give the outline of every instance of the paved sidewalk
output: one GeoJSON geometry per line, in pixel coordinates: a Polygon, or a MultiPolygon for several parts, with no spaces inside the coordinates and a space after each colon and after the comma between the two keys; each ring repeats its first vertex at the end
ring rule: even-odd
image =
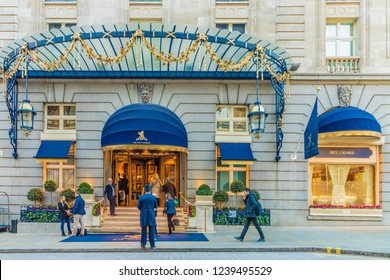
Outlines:
{"type": "MultiPolygon", "coordinates": [[[[157,251],[172,252],[236,252],[240,251],[289,252],[327,252],[328,248],[332,248],[332,253],[363,255],[390,258],[390,226],[356,226],[328,227],[262,227],[266,238],[266,243],[255,242],[258,238],[255,228],[251,226],[243,243],[234,239],[235,236],[240,234],[242,227],[226,227],[213,233],[206,233],[209,242],[157,242],[157,251]]],[[[62,252],[123,252],[140,251],[140,243],[134,242],[59,242],[65,238],[57,234],[42,234],[0,233],[0,253],[39,253],[62,252]]]]}

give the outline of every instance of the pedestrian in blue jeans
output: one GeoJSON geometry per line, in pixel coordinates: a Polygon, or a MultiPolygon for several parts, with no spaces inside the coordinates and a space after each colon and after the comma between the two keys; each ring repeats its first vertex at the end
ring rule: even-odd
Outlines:
{"type": "Polygon", "coordinates": [[[62,234],[62,236],[66,236],[64,229],[65,222],[67,225],[68,235],[72,235],[72,231],[70,225],[70,218],[72,214],[70,212],[68,204],[67,204],[65,196],[60,196],[59,199],[58,206],[59,212],[59,216],[61,223],[60,227],[62,234]]]}

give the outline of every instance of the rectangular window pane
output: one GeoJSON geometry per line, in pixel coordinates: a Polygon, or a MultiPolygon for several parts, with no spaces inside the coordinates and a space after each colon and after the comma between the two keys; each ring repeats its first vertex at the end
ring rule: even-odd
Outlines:
{"type": "Polygon", "coordinates": [[[224,23],[216,23],[216,28],[223,29],[228,29],[228,24],[224,23]]]}
{"type": "Polygon", "coordinates": [[[64,115],[67,116],[75,116],[76,114],[76,106],[64,106],[64,115]]]}
{"type": "Polygon", "coordinates": [[[65,23],[64,26],[67,27],[71,27],[76,26],[76,23],[65,23]]]}
{"type": "Polygon", "coordinates": [[[74,169],[64,169],[63,172],[63,188],[73,188],[74,186],[74,169]]]}
{"type": "Polygon", "coordinates": [[[244,171],[234,171],[233,174],[233,180],[237,180],[241,181],[244,185],[245,187],[246,183],[246,172],[244,171]]]}
{"type": "Polygon", "coordinates": [[[74,120],[65,120],[63,121],[64,125],[64,130],[73,130],[77,129],[75,127],[76,121],[74,120]]]}
{"type": "Polygon", "coordinates": [[[327,24],[326,27],[326,36],[327,38],[331,37],[335,37],[337,36],[336,32],[337,28],[336,30],[336,24],[327,24]]]}
{"type": "Polygon", "coordinates": [[[217,130],[220,131],[229,131],[229,121],[218,121],[217,124],[217,130]]]}
{"type": "Polygon", "coordinates": [[[235,122],[237,121],[233,122],[233,130],[236,132],[243,132],[247,131],[246,126],[246,121],[242,122],[235,122]]]}
{"type": "Polygon", "coordinates": [[[47,129],[59,129],[59,127],[60,121],[58,120],[47,120],[47,129]]]}
{"type": "Polygon", "coordinates": [[[59,116],[60,114],[60,106],[47,106],[47,115],[52,116],[59,116]]]}
{"type": "Polygon", "coordinates": [[[59,162],[47,162],[47,166],[52,165],[59,165],[59,162]]]}
{"type": "Polygon", "coordinates": [[[228,107],[218,107],[217,110],[217,118],[229,118],[229,114],[230,108],[228,107]]]}
{"type": "Polygon", "coordinates": [[[241,33],[245,33],[245,24],[233,24],[232,29],[232,31],[237,31],[241,33]]]}
{"type": "Polygon", "coordinates": [[[246,118],[246,108],[234,108],[233,111],[233,116],[236,118],[246,118]]]}
{"type": "Polygon", "coordinates": [[[61,23],[48,23],[48,30],[55,29],[60,29],[61,27],[61,23]]]}
{"type": "Polygon", "coordinates": [[[338,48],[337,52],[338,56],[350,56],[354,55],[352,53],[353,43],[349,41],[346,41],[342,42],[338,42],[338,48]]]}
{"type": "Polygon", "coordinates": [[[52,180],[56,182],[58,185],[59,183],[59,169],[55,169],[49,168],[46,170],[46,180],[52,180]]]}
{"type": "Polygon", "coordinates": [[[353,36],[353,32],[352,25],[350,24],[340,24],[339,32],[338,37],[344,38],[348,38],[353,36]]]}
{"type": "Polygon", "coordinates": [[[328,57],[332,57],[336,56],[336,42],[326,42],[326,56],[328,57]]]}
{"type": "Polygon", "coordinates": [[[229,191],[229,172],[227,171],[218,171],[217,174],[217,188],[218,190],[222,190],[229,191]]]}

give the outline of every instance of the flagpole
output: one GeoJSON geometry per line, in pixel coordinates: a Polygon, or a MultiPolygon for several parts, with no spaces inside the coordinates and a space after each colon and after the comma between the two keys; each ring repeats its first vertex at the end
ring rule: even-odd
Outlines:
{"type": "MultiPolygon", "coordinates": [[[[306,125],[302,130],[300,134],[300,137],[293,154],[291,154],[291,160],[296,160],[297,158],[297,153],[299,146],[302,141],[302,137],[304,133],[305,129],[307,125],[306,123],[306,125]]],[[[316,94],[315,98],[318,98],[319,93],[321,89],[319,86],[316,89],[316,94]]],[[[309,120],[312,113],[314,106],[315,105],[313,105],[310,110],[310,113],[308,114],[308,118],[309,120]]]]}

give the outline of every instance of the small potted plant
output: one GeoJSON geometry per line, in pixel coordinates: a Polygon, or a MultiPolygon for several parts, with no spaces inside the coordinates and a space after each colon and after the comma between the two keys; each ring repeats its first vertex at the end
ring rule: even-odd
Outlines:
{"type": "Polygon", "coordinates": [[[218,209],[221,209],[221,202],[227,202],[228,200],[228,193],[224,190],[219,190],[215,192],[213,196],[213,200],[217,202],[218,202],[218,209]]]}
{"type": "Polygon", "coordinates": [[[195,228],[196,226],[196,207],[193,205],[189,205],[188,208],[188,227],[191,228],[195,228]]]}
{"type": "Polygon", "coordinates": [[[79,186],[77,190],[79,191],[81,195],[84,200],[95,200],[94,190],[90,185],[90,184],[86,182],[82,182],[79,186]]]}
{"type": "Polygon", "coordinates": [[[102,207],[101,202],[96,202],[92,208],[92,225],[95,226],[100,226],[100,222],[102,207]]]}
{"type": "Polygon", "coordinates": [[[36,203],[39,202],[39,203],[42,202],[43,198],[43,194],[41,190],[42,189],[36,188],[32,188],[34,189],[29,190],[27,194],[27,199],[34,202],[34,206],[36,206],[36,203]]]}
{"type": "Polygon", "coordinates": [[[57,183],[55,181],[51,180],[48,180],[44,182],[44,188],[46,192],[50,192],[50,202],[51,200],[50,204],[53,205],[52,200],[52,193],[58,189],[57,183]]]}
{"type": "Polygon", "coordinates": [[[232,191],[235,195],[236,208],[237,210],[237,195],[239,192],[243,192],[245,188],[244,184],[240,181],[239,180],[235,180],[231,183],[230,187],[231,193],[232,191]]]}
{"type": "Polygon", "coordinates": [[[203,184],[197,189],[196,194],[196,201],[208,201],[212,202],[212,197],[213,193],[209,186],[207,184],[203,184]]]}

